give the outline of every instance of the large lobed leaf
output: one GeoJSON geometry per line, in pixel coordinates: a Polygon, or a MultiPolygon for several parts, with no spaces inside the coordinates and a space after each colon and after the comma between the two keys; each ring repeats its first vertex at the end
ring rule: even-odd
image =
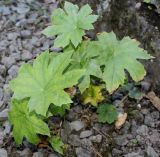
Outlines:
{"type": "Polygon", "coordinates": [[[56,38],[54,43],[55,47],[66,47],[71,42],[76,48],[82,40],[82,36],[86,35],[85,34],[85,30],[89,30],[94,28],[93,27],[92,23],[94,23],[97,19],[98,16],[96,15],[91,15],[92,11],[92,10],[88,4],[83,6],[79,11],[79,6],[73,4],[69,2],[65,2],[64,6],[64,10],[60,9],[56,9],[53,13],[51,19],[52,21],[52,25],[47,27],[43,32],[47,37],[58,35],[58,37],[56,38]]]}
{"type": "Polygon", "coordinates": [[[113,32],[109,33],[103,33],[99,35],[98,36],[98,42],[97,42],[101,48],[101,51],[99,51],[99,56],[98,61],[101,66],[105,66],[102,78],[105,81],[107,90],[111,93],[115,90],[121,85],[123,84],[126,77],[125,74],[125,70],[127,70],[134,81],[140,81],[145,76],[146,72],[143,65],[136,59],[150,59],[153,57],[146,53],[146,51],[139,47],[140,43],[135,40],[131,39],[128,37],[123,38],[122,40],[118,40],[113,32]]]}
{"type": "Polygon", "coordinates": [[[21,144],[24,137],[26,137],[27,138],[29,142],[37,144],[39,142],[39,138],[38,138],[37,134],[40,134],[50,136],[50,132],[48,127],[47,124],[40,119],[35,115],[34,114],[30,114],[28,108],[28,100],[23,100],[19,101],[17,100],[13,100],[12,103],[12,108],[10,112],[9,113],[9,120],[13,126],[13,135],[17,144],[21,144]]]}
{"type": "Polygon", "coordinates": [[[84,71],[85,70],[80,70],[78,69],[74,70],[64,73],[64,71],[67,67],[69,65],[72,52],[68,52],[54,57],[50,57],[50,53],[46,52],[44,52],[34,60],[33,66],[29,64],[23,64],[19,71],[18,77],[13,80],[10,82],[10,86],[14,93],[14,98],[18,99],[22,99],[28,97],[29,99],[28,106],[29,104],[29,111],[33,111],[33,110],[38,114],[45,116],[48,110],[50,104],[52,103],[57,106],[62,106],[63,104],[67,104],[72,102],[69,95],[64,90],[65,88],[72,87],[72,86],[77,84],[79,79],[83,75],[84,71]]]}

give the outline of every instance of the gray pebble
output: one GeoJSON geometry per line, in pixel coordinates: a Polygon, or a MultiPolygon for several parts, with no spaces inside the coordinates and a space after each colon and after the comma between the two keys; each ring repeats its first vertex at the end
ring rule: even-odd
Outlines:
{"type": "Polygon", "coordinates": [[[3,96],[3,90],[4,89],[0,88],[0,102],[2,100],[3,96]]]}
{"type": "Polygon", "coordinates": [[[4,15],[9,15],[11,12],[9,8],[5,6],[1,6],[0,9],[0,13],[2,13],[4,15]]]}
{"type": "Polygon", "coordinates": [[[100,135],[92,136],[89,138],[92,142],[97,143],[101,143],[102,139],[102,135],[98,134],[100,135]]]}
{"type": "Polygon", "coordinates": [[[79,131],[84,128],[85,125],[84,124],[82,121],[76,120],[78,121],[74,121],[70,123],[71,129],[72,130],[79,131]]]}
{"type": "Polygon", "coordinates": [[[30,149],[28,148],[26,148],[22,151],[17,151],[17,153],[18,153],[20,157],[27,157],[31,156],[32,153],[30,149]]]}
{"type": "Polygon", "coordinates": [[[151,83],[146,81],[142,81],[141,84],[142,89],[146,91],[150,91],[149,90],[151,86],[151,83]]]}
{"type": "Polygon", "coordinates": [[[9,134],[11,131],[11,126],[9,122],[10,121],[5,121],[3,125],[5,129],[4,128],[4,133],[7,134],[9,134]]]}
{"type": "Polygon", "coordinates": [[[138,154],[140,153],[133,152],[131,153],[127,153],[129,154],[124,155],[124,157],[145,157],[138,154]]]}
{"type": "Polygon", "coordinates": [[[73,135],[72,133],[69,137],[68,142],[70,145],[75,146],[80,146],[81,145],[81,141],[78,135],[73,135]]]}
{"type": "Polygon", "coordinates": [[[16,8],[18,13],[20,14],[24,14],[30,11],[30,10],[29,6],[25,5],[27,4],[21,3],[16,7],[18,8],[16,8]]]}
{"type": "Polygon", "coordinates": [[[35,152],[32,157],[43,157],[44,156],[42,152],[35,152]]]}
{"type": "Polygon", "coordinates": [[[90,139],[86,138],[85,138],[81,140],[81,145],[85,148],[90,149],[92,145],[92,143],[90,139]]]}
{"type": "Polygon", "coordinates": [[[160,116],[160,113],[157,111],[155,111],[151,113],[152,118],[155,118],[153,119],[158,120],[160,116]]]}
{"type": "Polygon", "coordinates": [[[19,34],[15,32],[11,32],[7,34],[8,40],[11,40],[15,41],[17,38],[19,34]]]}
{"type": "Polygon", "coordinates": [[[0,75],[5,76],[6,74],[6,69],[4,65],[0,65],[0,75]]]}
{"type": "Polygon", "coordinates": [[[151,115],[149,114],[147,115],[146,115],[144,120],[144,124],[151,127],[155,127],[155,122],[151,115]]]}
{"type": "Polygon", "coordinates": [[[128,142],[127,137],[126,135],[120,135],[114,138],[116,144],[120,146],[124,146],[127,145],[128,142]]]}
{"type": "Polygon", "coordinates": [[[3,121],[8,119],[8,113],[9,109],[4,109],[4,110],[0,112],[0,120],[3,121]]]}
{"type": "Polygon", "coordinates": [[[136,2],[135,8],[138,9],[141,7],[141,3],[139,1],[137,4],[136,2]]]}
{"type": "Polygon", "coordinates": [[[152,135],[149,136],[149,138],[151,142],[152,143],[156,145],[160,145],[160,133],[156,130],[154,131],[153,131],[152,135]]]}
{"type": "Polygon", "coordinates": [[[77,157],[93,157],[91,152],[90,152],[87,150],[80,147],[79,147],[77,148],[76,149],[76,153],[77,157]]]}
{"type": "Polygon", "coordinates": [[[5,149],[1,148],[0,151],[0,157],[8,157],[7,151],[5,149]]]}
{"type": "Polygon", "coordinates": [[[7,40],[3,40],[1,41],[0,42],[0,51],[2,51],[6,50],[7,46],[9,45],[9,41],[7,40]]]}
{"type": "Polygon", "coordinates": [[[12,78],[16,77],[18,72],[19,68],[17,65],[13,65],[13,67],[12,65],[8,71],[9,76],[10,74],[10,78],[12,78]]]}
{"type": "Polygon", "coordinates": [[[25,61],[32,59],[33,56],[31,52],[26,50],[24,50],[21,57],[22,60],[25,61]]]}
{"type": "Polygon", "coordinates": [[[122,154],[122,151],[118,149],[114,148],[113,147],[112,154],[114,156],[118,156],[122,154]]]}
{"type": "Polygon", "coordinates": [[[7,68],[11,67],[11,65],[12,65],[16,62],[15,58],[11,57],[3,57],[1,61],[7,68]]]}
{"type": "Polygon", "coordinates": [[[136,132],[137,132],[137,134],[144,136],[148,135],[149,130],[147,126],[145,125],[141,125],[143,126],[139,126],[136,132]]]}
{"type": "Polygon", "coordinates": [[[148,145],[147,149],[146,153],[147,151],[147,156],[150,157],[159,157],[159,156],[151,146],[149,146],[148,145]]]}
{"type": "Polygon", "coordinates": [[[82,131],[80,134],[80,138],[86,138],[92,135],[94,133],[90,130],[84,130],[86,131],[82,131]]]}
{"type": "Polygon", "coordinates": [[[0,145],[4,144],[3,143],[3,139],[4,140],[6,133],[5,135],[4,131],[0,131],[0,145]]]}
{"type": "Polygon", "coordinates": [[[31,36],[31,31],[29,30],[22,30],[21,33],[22,38],[23,37],[27,37],[31,36]]]}

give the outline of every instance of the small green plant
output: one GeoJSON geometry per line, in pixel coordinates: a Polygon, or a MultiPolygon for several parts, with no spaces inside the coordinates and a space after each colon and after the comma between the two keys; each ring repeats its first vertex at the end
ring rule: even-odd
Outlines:
{"type": "MultiPolygon", "coordinates": [[[[21,144],[24,137],[30,142],[36,144],[40,141],[40,135],[44,135],[48,137],[48,141],[55,151],[56,151],[63,155],[63,147],[64,145],[60,138],[55,135],[50,133],[47,123],[49,117],[57,115],[64,116],[66,110],[69,110],[72,102],[71,97],[66,90],[74,86],[78,86],[81,94],[85,97],[84,103],[90,103],[96,107],[104,98],[99,87],[101,83],[105,84],[106,89],[111,95],[119,86],[123,85],[126,78],[125,70],[127,70],[135,82],[142,80],[146,73],[146,72],[143,66],[137,59],[150,59],[152,58],[146,51],[139,47],[139,43],[136,41],[127,37],[123,38],[122,40],[118,40],[113,32],[107,33],[105,32],[97,35],[98,40],[94,41],[89,40],[83,40],[83,36],[85,35],[85,30],[93,29],[93,24],[96,20],[98,16],[96,15],[91,15],[92,10],[88,4],[79,9],[78,6],[66,1],[63,9],[57,9],[52,13],[51,20],[51,26],[48,26],[43,32],[47,37],[56,36],[54,47],[63,47],[63,53],[56,54],[48,51],[41,53],[33,62],[33,64],[23,64],[20,69],[17,77],[10,82],[10,87],[13,92],[13,99],[11,103],[11,109],[9,113],[9,119],[13,127],[13,135],[17,143],[21,144]],[[98,82],[98,86],[91,85],[91,82],[98,82]]],[[[99,122],[106,123],[104,122],[112,123],[116,120],[117,116],[116,108],[110,104],[103,104],[98,107],[98,118],[99,122]]]]}
{"type": "Polygon", "coordinates": [[[98,110],[97,108],[98,118],[99,122],[106,123],[106,122],[110,124],[114,122],[117,118],[118,114],[116,109],[115,106],[114,106],[111,104],[101,104],[103,105],[99,105],[98,110]]]}

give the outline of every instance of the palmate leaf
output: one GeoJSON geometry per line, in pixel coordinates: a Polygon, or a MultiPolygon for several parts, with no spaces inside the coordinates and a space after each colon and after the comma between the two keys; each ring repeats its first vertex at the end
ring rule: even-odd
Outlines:
{"type": "Polygon", "coordinates": [[[98,116],[98,121],[103,123],[107,123],[106,122],[110,124],[114,122],[117,118],[118,114],[116,109],[115,106],[114,106],[111,104],[103,104],[99,106],[97,110],[98,116]]]}
{"type": "Polygon", "coordinates": [[[98,36],[98,43],[101,48],[102,48],[100,52],[98,53],[100,54],[98,60],[99,64],[105,66],[103,74],[103,80],[105,81],[107,90],[111,93],[119,87],[119,85],[125,84],[124,83],[125,77],[125,71],[123,70],[127,70],[134,81],[139,81],[143,79],[146,73],[144,66],[136,59],[149,59],[153,58],[153,57],[149,55],[146,51],[139,47],[140,43],[135,40],[133,40],[128,37],[123,38],[122,40],[118,40],[113,32],[109,33],[103,33],[99,35],[98,36]]]}
{"type": "Polygon", "coordinates": [[[19,100],[13,100],[12,103],[12,108],[10,112],[9,113],[9,120],[13,126],[13,135],[17,144],[21,144],[24,137],[26,137],[29,142],[36,144],[39,142],[39,138],[38,138],[37,134],[40,134],[50,136],[50,132],[48,127],[47,124],[40,119],[34,114],[30,114],[28,108],[28,100],[23,100],[17,101],[19,100]]]}
{"type": "Polygon", "coordinates": [[[83,75],[84,71],[85,70],[80,70],[78,69],[74,70],[64,73],[64,71],[67,67],[69,65],[72,52],[68,52],[54,57],[50,57],[50,53],[46,52],[44,52],[34,60],[33,65],[27,64],[22,65],[22,66],[19,71],[18,77],[13,80],[10,82],[10,86],[14,93],[13,97],[17,99],[22,99],[27,97],[30,98],[28,103],[29,107],[29,111],[33,111],[33,110],[38,114],[45,116],[50,104],[52,103],[57,106],[62,106],[63,104],[67,104],[72,102],[68,93],[65,92],[64,89],[70,87],[77,84],[79,79],[83,75]]]}
{"type": "Polygon", "coordinates": [[[79,88],[82,94],[88,87],[89,89],[90,81],[90,77],[93,76],[100,78],[102,78],[102,72],[99,65],[98,65],[96,60],[97,52],[99,48],[100,47],[96,44],[98,43],[87,41],[83,41],[80,46],[76,49],[75,49],[71,46],[65,49],[65,51],[74,51],[72,58],[71,64],[69,68],[70,69],[86,69],[85,73],[84,73],[83,77],[78,85],[79,88]]]}
{"type": "Polygon", "coordinates": [[[88,4],[83,6],[79,11],[79,6],[73,4],[69,2],[65,2],[64,6],[64,10],[60,9],[56,9],[53,13],[51,17],[52,23],[52,25],[47,27],[43,32],[47,37],[58,35],[59,36],[55,39],[54,46],[57,47],[66,47],[71,42],[76,48],[82,40],[82,36],[86,35],[85,34],[85,30],[89,30],[94,28],[93,27],[92,23],[94,23],[97,19],[98,16],[96,15],[91,15],[92,11],[92,10],[88,4]]]}

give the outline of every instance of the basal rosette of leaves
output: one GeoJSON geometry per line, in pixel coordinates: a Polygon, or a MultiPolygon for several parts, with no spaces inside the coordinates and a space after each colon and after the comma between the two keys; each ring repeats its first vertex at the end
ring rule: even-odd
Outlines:
{"type": "Polygon", "coordinates": [[[153,58],[146,51],[139,47],[140,43],[128,37],[124,37],[122,40],[118,40],[113,32],[107,33],[105,32],[97,35],[98,40],[94,41],[86,40],[83,41],[82,38],[85,34],[85,30],[93,29],[93,23],[97,20],[97,15],[91,15],[92,10],[88,4],[79,9],[79,7],[69,2],[65,2],[64,9],[56,9],[51,16],[52,25],[47,27],[42,33],[49,37],[57,35],[57,37],[54,42],[54,47],[63,47],[63,53],[49,53],[49,51],[44,52],[37,57],[33,62],[33,64],[26,63],[21,66],[17,77],[10,81],[10,87],[13,92],[13,99],[11,105],[11,109],[9,113],[9,120],[13,126],[13,133],[16,143],[21,144],[24,137],[30,142],[36,144],[40,141],[39,135],[44,135],[48,137],[48,141],[55,151],[63,155],[63,143],[57,135],[52,136],[47,125],[48,118],[56,115],[65,116],[65,111],[70,109],[70,104],[72,101],[70,96],[66,89],[76,88],[78,86],[83,98],[83,104],[87,104],[89,103],[98,108],[97,110],[99,122],[104,123],[108,122],[110,124],[116,120],[118,114],[115,107],[111,104],[106,103],[106,101],[101,91],[101,83],[99,82],[105,83],[106,89],[111,95],[119,86],[123,85],[126,78],[126,74],[125,71],[128,71],[133,80],[137,82],[143,79],[146,73],[144,66],[140,63],[139,59],[145,59],[145,60],[153,58]],[[103,100],[104,104],[100,104],[103,100]],[[92,84],[94,81],[96,85],[92,84]]]}
{"type": "Polygon", "coordinates": [[[80,10],[79,7],[77,5],[73,5],[73,4],[69,2],[65,2],[64,6],[64,10],[60,8],[53,11],[51,18],[52,25],[47,27],[43,32],[47,37],[51,37],[57,35],[57,37],[54,42],[54,46],[57,47],[63,47],[63,48],[70,44],[70,42],[74,45],[75,49],[82,41],[82,38],[85,34],[85,30],[88,30],[93,29],[93,25],[92,24],[97,20],[98,16],[96,15],[91,15],[92,11],[92,10],[88,4],[84,5],[80,10]]]}

